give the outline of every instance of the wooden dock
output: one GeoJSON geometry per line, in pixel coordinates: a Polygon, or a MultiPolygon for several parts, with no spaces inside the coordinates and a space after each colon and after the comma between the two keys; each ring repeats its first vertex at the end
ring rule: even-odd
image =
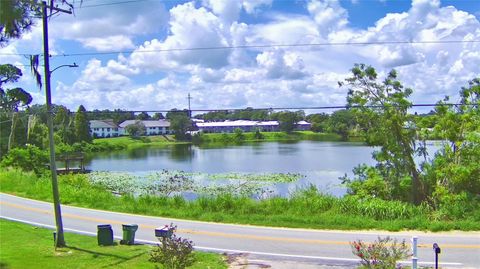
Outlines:
{"type": "Polygon", "coordinates": [[[59,154],[56,159],[58,161],[63,161],[64,163],[64,167],[57,168],[57,174],[79,173],[86,173],[91,172],[85,168],[84,162],[85,158],[85,154],[82,152],[74,152],[76,153],[71,153],[59,154]],[[78,162],[78,166],[73,166],[71,165],[78,162]]]}

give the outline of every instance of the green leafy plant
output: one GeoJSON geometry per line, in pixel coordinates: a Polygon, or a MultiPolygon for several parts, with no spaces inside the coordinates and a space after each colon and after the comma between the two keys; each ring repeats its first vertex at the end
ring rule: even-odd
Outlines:
{"type": "Polygon", "coordinates": [[[3,159],[0,164],[1,166],[6,167],[15,167],[20,168],[25,171],[33,171],[37,176],[47,171],[47,165],[49,161],[47,152],[43,151],[37,147],[32,145],[28,145],[24,148],[15,148],[9,151],[7,155],[3,159]]]}
{"type": "Polygon", "coordinates": [[[150,257],[149,261],[162,264],[165,268],[170,269],[182,269],[187,267],[191,265],[195,262],[195,257],[193,251],[193,241],[180,237],[178,237],[175,233],[177,226],[171,225],[165,227],[169,230],[173,232],[170,237],[165,237],[161,239],[162,245],[158,244],[150,253],[150,257]]]}
{"type": "Polygon", "coordinates": [[[361,259],[362,268],[386,269],[397,268],[402,268],[399,266],[397,267],[397,262],[402,259],[406,258],[410,255],[408,247],[404,240],[399,243],[397,239],[393,239],[388,236],[384,238],[379,237],[374,243],[367,243],[360,240],[356,241],[350,243],[352,249],[352,253],[361,259]]]}

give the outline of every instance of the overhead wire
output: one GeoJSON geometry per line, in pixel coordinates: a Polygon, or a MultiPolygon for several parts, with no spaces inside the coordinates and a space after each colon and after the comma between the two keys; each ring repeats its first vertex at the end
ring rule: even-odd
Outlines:
{"type": "MultiPolygon", "coordinates": [[[[431,40],[429,41],[379,41],[357,42],[335,42],[313,43],[282,44],[269,44],[226,46],[200,47],[182,48],[155,49],[149,50],[127,50],[121,51],[99,52],[71,53],[65,53],[49,56],[52,57],[61,57],[84,56],[106,55],[121,54],[144,53],[169,52],[184,51],[195,51],[216,50],[239,49],[273,48],[298,47],[311,47],[334,46],[355,46],[378,45],[391,45],[414,44],[449,44],[472,43],[480,43],[480,40],[431,40]]],[[[18,55],[27,56],[33,54],[23,53],[0,53],[0,55],[11,55],[9,56],[18,55]]]]}

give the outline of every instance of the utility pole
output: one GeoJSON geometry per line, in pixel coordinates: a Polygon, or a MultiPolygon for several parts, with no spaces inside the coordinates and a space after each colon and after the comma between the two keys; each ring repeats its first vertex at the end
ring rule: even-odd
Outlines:
{"type": "Polygon", "coordinates": [[[191,102],[190,104],[191,99],[193,99],[190,95],[190,93],[188,93],[188,98],[187,96],[188,102],[188,108],[189,118],[193,117],[192,116],[191,109],[191,102]]]}
{"type": "MultiPolygon", "coordinates": [[[[52,178],[52,187],[56,228],[55,247],[65,247],[66,245],[64,237],[63,224],[62,220],[58,185],[56,164],[55,157],[55,151],[53,127],[52,114],[52,105],[51,98],[50,79],[51,75],[49,63],[49,59],[48,28],[47,2],[42,1],[42,10],[43,32],[44,58],[44,65],[45,81],[46,95],[47,117],[47,122],[49,133],[50,166],[52,178]]],[[[48,7],[52,10],[65,13],[71,14],[71,11],[61,9],[54,7],[48,7]]]]}

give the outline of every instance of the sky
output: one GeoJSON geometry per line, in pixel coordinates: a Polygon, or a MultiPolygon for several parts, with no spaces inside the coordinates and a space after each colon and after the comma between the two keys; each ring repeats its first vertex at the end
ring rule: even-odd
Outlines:
{"type": "MultiPolygon", "coordinates": [[[[468,81],[480,75],[480,0],[474,0],[277,0],[199,0],[195,1],[153,0],[83,0],[82,4],[76,0],[74,15],[63,14],[53,16],[49,21],[50,64],[52,69],[61,65],[77,63],[79,68],[62,67],[52,73],[52,101],[75,111],[82,103],[88,110],[117,108],[138,111],[150,111],[188,108],[187,94],[191,93],[191,109],[213,109],[291,107],[312,107],[345,105],[348,88],[338,87],[338,81],[344,80],[355,63],[363,63],[375,67],[381,78],[392,69],[396,69],[403,84],[413,89],[412,103],[434,103],[449,95],[452,101],[457,101],[460,88],[467,85],[468,81]],[[385,42],[390,44],[363,44],[385,42]]],[[[45,104],[44,90],[37,87],[30,73],[29,61],[23,54],[42,54],[42,26],[39,20],[31,31],[0,49],[0,63],[11,63],[22,69],[24,75],[18,85],[30,92],[34,99],[33,103],[45,104]]],[[[307,110],[307,114],[321,111],[307,110]]]]}

